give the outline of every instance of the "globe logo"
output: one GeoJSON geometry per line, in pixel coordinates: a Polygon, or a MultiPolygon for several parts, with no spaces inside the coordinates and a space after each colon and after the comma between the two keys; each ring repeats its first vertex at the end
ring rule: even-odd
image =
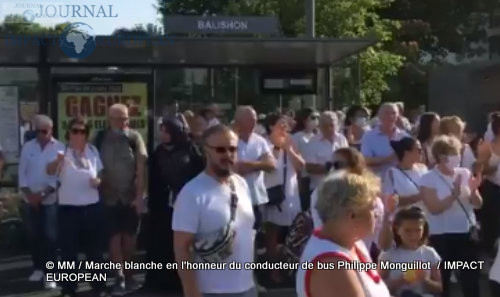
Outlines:
{"type": "Polygon", "coordinates": [[[78,22],[67,25],[59,37],[60,45],[61,49],[67,56],[71,58],[80,59],[88,57],[96,48],[96,44],[95,35],[93,29],[88,25],[81,22],[78,22]]]}
{"type": "Polygon", "coordinates": [[[35,18],[35,13],[31,10],[28,10],[24,11],[24,12],[22,16],[24,21],[27,22],[33,22],[35,18]]]}

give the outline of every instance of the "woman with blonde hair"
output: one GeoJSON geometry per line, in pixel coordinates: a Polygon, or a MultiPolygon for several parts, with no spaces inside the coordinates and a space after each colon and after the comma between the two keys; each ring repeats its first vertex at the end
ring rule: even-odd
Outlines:
{"type": "Polygon", "coordinates": [[[376,265],[372,262],[368,251],[362,239],[374,232],[375,224],[374,208],[379,190],[379,180],[370,175],[365,174],[361,175],[340,171],[329,176],[320,184],[318,192],[318,200],[315,207],[323,223],[322,228],[315,230],[308,242],[302,255],[300,263],[311,263],[312,267],[299,266],[297,273],[296,290],[299,297],[324,297],[331,296],[334,291],[336,297],[390,297],[389,291],[376,270],[376,265]],[[329,269],[321,269],[320,265],[329,269]],[[359,265],[363,265],[364,269],[360,269],[359,265]]]}
{"type": "Polygon", "coordinates": [[[464,131],[466,126],[466,122],[462,121],[461,117],[455,116],[450,116],[441,118],[440,127],[440,134],[443,135],[454,136],[462,143],[462,147],[460,153],[461,157],[461,161],[460,166],[468,169],[473,171],[473,166],[476,161],[476,158],[471,148],[468,144],[463,142],[464,138],[464,131]]]}
{"type": "MultiPolygon", "coordinates": [[[[434,247],[444,261],[478,261],[477,244],[478,231],[474,209],[480,208],[482,204],[482,198],[478,190],[481,180],[481,176],[474,177],[468,169],[461,166],[461,158],[460,154],[462,145],[456,137],[443,135],[437,138],[433,143],[432,152],[437,163],[435,167],[423,176],[420,181],[421,190],[421,196],[429,225],[430,245],[434,247]]],[[[475,297],[480,296],[479,283],[479,270],[461,270],[459,276],[462,286],[462,292],[465,297],[475,297]]],[[[450,291],[450,270],[441,268],[443,284],[443,297],[451,296],[450,291]]]]}

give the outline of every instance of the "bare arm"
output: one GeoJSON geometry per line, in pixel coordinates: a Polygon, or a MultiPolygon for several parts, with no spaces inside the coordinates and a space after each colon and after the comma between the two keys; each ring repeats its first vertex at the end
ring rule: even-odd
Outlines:
{"type": "MultiPolygon", "coordinates": [[[[403,275],[400,277],[395,279],[391,279],[389,278],[390,274],[390,270],[379,270],[379,274],[386,284],[389,290],[389,291],[393,292],[398,290],[407,283],[405,280],[403,275]]],[[[380,266],[380,261],[379,263],[379,268],[380,266]]]]}
{"type": "Polygon", "coordinates": [[[372,166],[377,166],[382,165],[393,162],[396,158],[395,154],[391,154],[391,155],[383,157],[365,157],[365,158],[367,165],[372,166]]]}
{"type": "Polygon", "coordinates": [[[470,202],[473,206],[476,210],[477,209],[481,208],[483,204],[483,200],[481,195],[477,189],[473,191],[470,198],[470,202]]]}
{"type": "Polygon", "coordinates": [[[193,257],[190,251],[194,238],[194,235],[190,233],[174,231],[174,249],[175,257],[177,264],[179,268],[178,273],[182,283],[183,289],[183,296],[188,297],[201,297],[202,295],[199,290],[198,285],[196,279],[196,275],[194,270],[186,270],[182,269],[182,262],[192,262],[193,257]]]}
{"type": "Polygon", "coordinates": [[[424,204],[431,214],[437,215],[441,213],[450,208],[453,203],[457,198],[457,196],[453,194],[449,196],[442,200],[438,199],[437,194],[435,189],[428,188],[422,186],[421,188],[422,200],[424,204]]]}
{"type": "Polygon", "coordinates": [[[424,279],[423,284],[426,289],[427,290],[435,294],[441,294],[443,289],[442,284],[440,271],[437,267],[437,265],[436,265],[431,268],[431,273],[430,278],[428,278],[424,279]]]}
{"type": "Polygon", "coordinates": [[[314,174],[321,175],[329,173],[325,165],[321,164],[311,163],[306,163],[305,165],[306,171],[310,174],[314,174]]]}
{"type": "Polygon", "coordinates": [[[399,199],[398,206],[405,207],[413,204],[422,200],[421,193],[418,193],[418,194],[410,196],[405,196],[407,197],[400,196],[399,199]]]}
{"type": "MultiPolygon", "coordinates": [[[[391,248],[393,243],[392,223],[389,219],[390,214],[385,214],[384,217],[382,227],[379,235],[378,242],[378,246],[379,246],[381,250],[385,251],[391,248]]],[[[376,260],[375,258],[374,261],[376,260]]]]}
{"type": "MultiPolygon", "coordinates": [[[[362,286],[361,285],[359,279],[354,270],[340,269],[328,269],[322,270],[314,269],[312,272],[310,286],[311,297],[331,297],[333,292],[335,292],[335,297],[365,297],[362,286]]],[[[334,263],[335,267],[337,267],[339,261],[346,261],[337,257],[331,257],[323,259],[322,263],[334,263]]]]}
{"type": "Polygon", "coordinates": [[[286,148],[287,157],[290,157],[292,163],[296,172],[300,172],[304,167],[305,166],[305,162],[303,158],[294,144],[290,141],[286,148]]]}
{"type": "Polygon", "coordinates": [[[136,199],[142,199],[144,194],[145,188],[145,169],[146,165],[145,165],[147,157],[141,154],[137,156],[136,165],[136,199]]]}
{"type": "Polygon", "coordinates": [[[242,161],[238,162],[238,170],[237,170],[240,175],[244,175],[257,171],[273,172],[272,171],[276,170],[276,162],[274,157],[269,153],[265,153],[256,161],[242,161]]]}

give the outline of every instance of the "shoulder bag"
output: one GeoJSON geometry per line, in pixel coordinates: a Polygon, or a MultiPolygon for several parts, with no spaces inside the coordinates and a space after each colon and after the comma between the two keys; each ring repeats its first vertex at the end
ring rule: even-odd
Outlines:
{"type": "Polygon", "coordinates": [[[233,248],[236,231],[234,225],[237,207],[238,199],[234,182],[231,178],[229,182],[230,188],[230,220],[224,227],[217,231],[207,234],[201,234],[195,238],[195,241],[193,245],[194,252],[205,262],[210,263],[217,263],[224,262],[233,252],[233,248]]]}
{"type": "Polygon", "coordinates": [[[282,211],[281,207],[281,203],[286,200],[286,195],[285,191],[286,187],[286,183],[287,163],[287,156],[286,151],[283,151],[284,164],[283,175],[283,184],[277,185],[270,188],[266,189],[269,200],[269,205],[274,206],[276,206],[280,212],[282,211]]]}
{"type": "MultiPolygon", "coordinates": [[[[479,242],[479,233],[480,229],[478,225],[473,223],[471,218],[469,214],[462,203],[458,197],[456,201],[460,206],[464,213],[470,225],[468,233],[469,233],[469,237],[471,241],[476,243],[479,242]]],[[[453,188],[439,172],[436,172],[437,174],[440,178],[450,189],[453,194],[453,188]]]]}

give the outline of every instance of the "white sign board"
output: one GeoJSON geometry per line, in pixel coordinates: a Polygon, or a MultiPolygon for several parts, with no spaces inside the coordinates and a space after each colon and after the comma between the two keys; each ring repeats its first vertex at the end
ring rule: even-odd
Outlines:
{"type": "Polygon", "coordinates": [[[8,161],[12,161],[17,160],[19,153],[20,135],[18,89],[16,86],[0,86],[0,145],[2,146],[3,152],[8,161]]]}

